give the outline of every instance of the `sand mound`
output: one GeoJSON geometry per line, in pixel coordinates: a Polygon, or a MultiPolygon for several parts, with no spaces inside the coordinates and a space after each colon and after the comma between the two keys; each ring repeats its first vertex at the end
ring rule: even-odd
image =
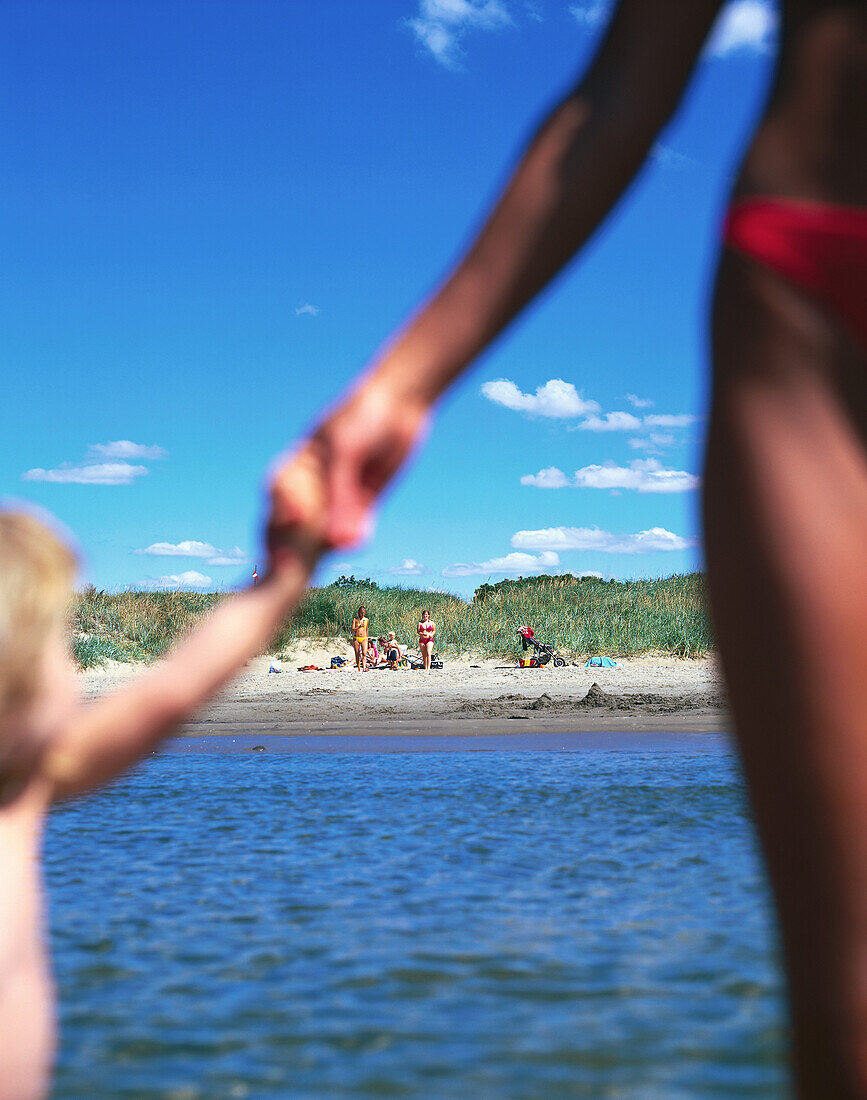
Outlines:
{"type": "Polygon", "coordinates": [[[452,713],[458,717],[514,717],[516,711],[545,711],[551,714],[567,714],[574,711],[592,708],[631,714],[673,714],[688,710],[711,710],[720,708],[725,704],[720,694],[704,692],[681,695],[666,695],[650,693],[622,694],[605,692],[595,681],[582,698],[554,698],[547,692],[535,698],[519,694],[504,694],[492,699],[467,701],[458,706],[452,713]]]}

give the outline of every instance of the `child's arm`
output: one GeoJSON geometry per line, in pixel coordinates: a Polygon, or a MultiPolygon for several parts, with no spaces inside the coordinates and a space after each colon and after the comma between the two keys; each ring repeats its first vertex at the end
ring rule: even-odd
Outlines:
{"type": "Polygon", "coordinates": [[[220,604],[213,613],[172,651],[166,659],[133,684],[83,708],[45,756],[43,770],[52,785],[54,798],[63,798],[108,781],[141,758],[229,680],[250,658],[259,653],[283,618],[299,603],[318,553],[312,545],[289,556],[257,586],[220,604]]]}

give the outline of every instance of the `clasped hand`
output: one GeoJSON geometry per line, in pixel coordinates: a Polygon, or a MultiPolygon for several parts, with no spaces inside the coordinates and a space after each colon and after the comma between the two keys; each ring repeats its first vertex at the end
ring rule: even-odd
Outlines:
{"type": "Polygon", "coordinates": [[[298,553],[300,544],[316,544],[320,551],[350,547],[369,536],[378,499],[424,433],[429,417],[429,404],[413,398],[393,384],[373,377],[364,379],[315,429],[303,443],[278,464],[269,484],[270,510],[266,533],[272,568],[279,569],[282,563],[298,553]]]}

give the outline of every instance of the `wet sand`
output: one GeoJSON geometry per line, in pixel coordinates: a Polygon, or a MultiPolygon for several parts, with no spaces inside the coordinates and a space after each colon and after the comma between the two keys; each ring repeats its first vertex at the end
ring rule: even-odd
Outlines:
{"type": "MultiPolygon", "coordinates": [[[[423,738],[496,738],[498,743],[520,737],[593,735],[604,740],[617,734],[678,735],[721,733],[731,726],[714,660],[685,661],[667,657],[626,660],[616,669],[569,667],[520,670],[494,661],[455,661],[429,673],[406,670],[300,672],[286,661],[284,673],[268,673],[270,660],[266,657],[254,660],[228,689],[178,732],[184,736],[255,737],[285,737],[308,740],[312,738],[395,738],[420,745],[423,738]]],[[[117,687],[146,671],[142,666],[112,665],[100,671],[81,674],[83,693],[91,698],[117,687]]],[[[327,652],[305,651],[296,656],[296,664],[326,663],[327,652]]]]}

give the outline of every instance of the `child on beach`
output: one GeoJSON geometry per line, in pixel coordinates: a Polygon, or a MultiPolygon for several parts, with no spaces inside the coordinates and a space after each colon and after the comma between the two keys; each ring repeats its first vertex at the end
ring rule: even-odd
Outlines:
{"type": "MultiPolygon", "coordinates": [[[[272,553],[269,573],[256,587],[225,601],[162,662],[134,683],[90,705],[81,705],[64,637],[76,563],[72,552],[46,525],[24,512],[0,511],[0,1100],[38,1100],[47,1094],[55,1042],[53,992],[44,937],[39,865],[43,819],[51,803],[105,783],[144,757],[260,650],[302,594],[321,547],[313,534],[274,526],[269,533],[272,553]]],[[[291,466],[280,477],[291,476],[291,466]]]]}

